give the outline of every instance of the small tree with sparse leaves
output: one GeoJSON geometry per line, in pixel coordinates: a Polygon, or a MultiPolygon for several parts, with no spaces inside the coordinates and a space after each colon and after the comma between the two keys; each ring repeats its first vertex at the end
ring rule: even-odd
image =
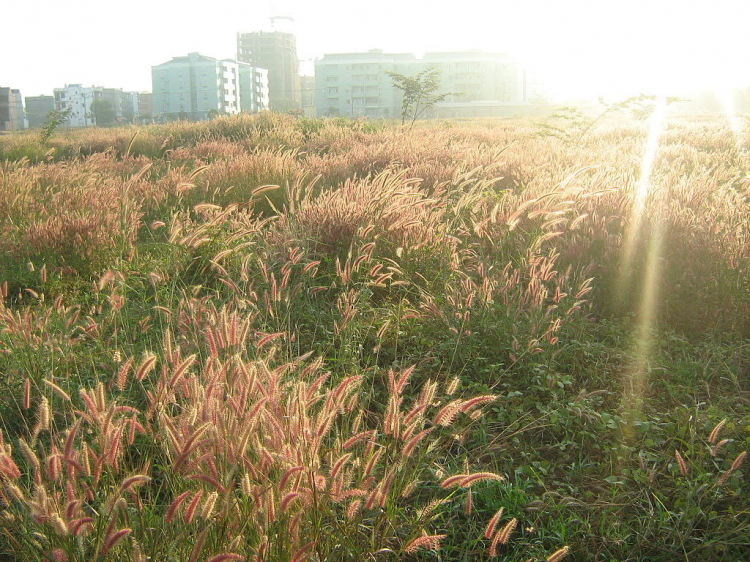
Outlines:
{"type": "Polygon", "coordinates": [[[386,74],[392,79],[393,85],[403,93],[402,112],[402,124],[406,124],[407,120],[410,121],[410,127],[414,125],[415,121],[426,111],[431,108],[437,103],[441,102],[451,95],[450,93],[436,94],[440,84],[440,70],[434,66],[420,72],[413,76],[408,76],[390,71],[386,74]]]}
{"type": "Polygon", "coordinates": [[[49,140],[57,128],[68,120],[72,110],[70,107],[64,110],[53,110],[48,113],[40,134],[41,143],[44,144],[49,140]]]}

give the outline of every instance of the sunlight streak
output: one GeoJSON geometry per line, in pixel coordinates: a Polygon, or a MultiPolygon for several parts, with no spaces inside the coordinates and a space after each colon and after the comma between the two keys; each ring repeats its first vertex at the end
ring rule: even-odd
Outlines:
{"type": "Polygon", "coordinates": [[[657,100],[654,110],[649,119],[649,131],[642,162],[639,180],[636,189],[633,206],[624,237],[622,264],[620,275],[618,291],[618,299],[624,299],[631,279],[633,257],[637,244],[642,225],[644,213],[651,185],[651,176],[656,155],[662,133],[665,127],[666,107],[666,100],[663,96],[657,100]]]}
{"type": "Polygon", "coordinates": [[[717,95],[723,107],[725,115],[729,123],[730,128],[734,134],[737,146],[740,149],[745,148],[743,125],[730,90],[719,90],[717,95]]]}
{"type": "Polygon", "coordinates": [[[645,268],[640,288],[636,325],[631,359],[625,370],[621,403],[625,421],[622,437],[624,446],[631,444],[634,436],[634,425],[640,416],[647,387],[654,342],[652,336],[657,313],[661,272],[662,218],[659,208],[667,202],[662,199],[667,195],[662,191],[653,190],[653,170],[661,136],[665,128],[666,98],[658,99],[649,121],[649,131],[642,162],[641,173],[634,197],[633,207],[626,231],[618,296],[622,303],[627,299],[633,274],[634,256],[637,247],[642,247],[640,238],[647,234],[648,238],[645,250],[645,268]],[[647,202],[652,210],[649,214],[650,219],[646,225],[647,202]]]}
{"type": "Polygon", "coordinates": [[[642,410],[643,401],[647,386],[654,343],[652,335],[657,314],[661,268],[662,227],[658,218],[653,224],[648,246],[646,268],[643,279],[641,299],[638,311],[637,323],[631,363],[626,367],[621,404],[624,415],[625,423],[623,427],[623,444],[628,445],[632,443],[634,432],[634,423],[638,418],[642,410]]]}

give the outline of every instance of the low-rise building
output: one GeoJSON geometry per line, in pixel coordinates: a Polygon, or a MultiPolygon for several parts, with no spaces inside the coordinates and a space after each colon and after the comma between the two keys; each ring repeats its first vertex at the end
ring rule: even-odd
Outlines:
{"type": "Polygon", "coordinates": [[[47,119],[48,114],[55,109],[55,98],[51,95],[41,95],[39,96],[27,96],[25,99],[25,110],[27,122],[29,128],[38,128],[44,125],[47,119]]]}
{"type": "Polygon", "coordinates": [[[188,56],[176,57],[165,63],[152,67],[153,103],[153,115],[156,120],[167,120],[184,118],[194,120],[205,120],[217,114],[235,114],[241,111],[258,111],[268,106],[268,89],[266,73],[261,69],[229,59],[221,60],[191,52],[188,56]]]}
{"type": "Polygon", "coordinates": [[[25,129],[25,120],[23,103],[23,99],[19,90],[6,87],[0,87],[0,131],[15,131],[25,129]]]}

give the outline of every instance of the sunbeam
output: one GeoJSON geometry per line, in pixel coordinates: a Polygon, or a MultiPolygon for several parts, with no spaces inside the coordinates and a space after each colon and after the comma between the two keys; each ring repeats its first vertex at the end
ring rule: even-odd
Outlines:
{"type": "Polygon", "coordinates": [[[644,213],[651,185],[651,175],[661,136],[664,129],[666,113],[666,101],[665,97],[659,97],[656,102],[654,110],[649,119],[649,131],[641,166],[640,176],[636,188],[632,210],[626,228],[622,253],[620,277],[618,284],[617,298],[621,301],[625,298],[630,283],[633,257],[637,244],[642,225],[644,213]]]}
{"type": "Polygon", "coordinates": [[[653,169],[656,155],[665,123],[666,100],[662,97],[658,99],[649,123],[649,132],[643,157],[640,176],[634,197],[633,206],[626,233],[621,273],[619,299],[625,299],[630,287],[635,250],[639,243],[639,239],[646,231],[648,236],[645,260],[646,265],[641,285],[637,322],[631,362],[626,368],[621,405],[624,413],[623,444],[628,444],[632,439],[634,423],[642,409],[643,397],[646,389],[653,343],[651,336],[656,316],[659,292],[662,236],[661,219],[659,211],[650,214],[651,221],[646,225],[646,207],[648,201],[653,209],[657,209],[663,202],[655,200],[653,186],[653,169]]]}
{"type": "Polygon", "coordinates": [[[623,428],[623,444],[629,444],[632,440],[634,425],[642,409],[643,399],[646,389],[652,356],[653,340],[652,336],[655,324],[659,293],[662,238],[663,236],[661,223],[658,217],[651,225],[651,230],[646,259],[646,267],[643,278],[637,322],[631,362],[626,369],[621,404],[624,415],[625,424],[623,428]]]}
{"type": "Polygon", "coordinates": [[[743,125],[733,98],[731,91],[725,89],[717,92],[717,95],[723,107],[724,112],[736,141],[737,147],[741,149],[745,148],[743,125]]]}

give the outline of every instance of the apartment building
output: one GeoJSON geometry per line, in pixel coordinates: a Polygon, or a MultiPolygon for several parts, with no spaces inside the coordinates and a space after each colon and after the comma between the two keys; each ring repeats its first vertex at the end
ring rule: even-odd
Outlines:
{"type": "Polygon", "coordinates": [[[417,58],[412,54],[387,54],[378,48],[364,53],[327,54],[315,63],[315,92],[317,116],[337,116],[385,118],[394,118],[400,115],[402,97],[386,72],[411,73],[417,58]]]}
{"type": "Polygon", "coordinates": [[[451,100],[455,102],[465,102],[494,100],[506,102],[515,102],[524,101],[523,74],[519,75],[519,69],[507,55],[472,51],[468,52],[428,53],[414,65],[416,71],[431,68],[438,68],[441,73],[441,91],[452,92],[451,100]]]}
{"type": "Polygon", "coordinates": [[[40,128],[46,121],[48,114],[55,109],[55,98],[51,95],[41,95],[39,96],[29,96],[25,97],[25,110],[28,126],[30,128],[40,128]]]}
{"type": "Polygon", "coordinates": [[[133,123],[137,118],[139,114],[139,92],[125,91],[121,89],[109,88],[101,88],[101,99],[107,102],[112,108],[114,112],[114,121],[117,123],[133,123]]]}
{"type": "Polygon", "coordinates": [[[70,110],[69,116],[66,124],[71,127],[81,127],[92,126],[96,124],[92,109],[93,100],[101,99],[101,87],[85,87],[80,84],[69,84],[62,88],[57,88],[53,89],[54,95],[55,109],[59,111],[65,111],[70,110]]]}
{"type": "Polygon", "coordinates": [[[228,59],[220,60],[197,53],[191,53],[186,56],[176,57],[168,62],[152,67],[153,115],[156,120],[166,120],[184,118],[195,120],[205,120],[216,114],[236,114],[242,111],[258,111],[268,107],[268,87],[264,72],[260,69],[228,59]]]}
{"type": "Polygon", "coordinates": [[[299,70],[299,61],[297,53],[296,38],[292,33],[277,31],[259,31],[237,34],[237,61],[249,63],[252,67],[267,69],[268,73],[269,105],[271,110],[280,112],[297,111],[301,109],[301,92],[299,70]]]}
{"type": "Polygon", "coordinates": [[[150,123],[153,119],[153,94],[150,92],[141,92],[138,94],[139,120],[143,123],[150,123]]]}
{"type": "Polygon", "coordinates": [[[19,90],[6,87],[0,87],[0,131],[15,131],[24,129],[26,127],[23,103],[23,99],[19,90]]]}
{"type": "Polygon", "coordinates": [[[316,102],[315,97],[315,76],[300,76],[302,109],[304,117],[311,118],[316,117],[316,111],[315,106],[316,102]]]}
{"type": "Polygon", "coordinates": [[[268,110],[270,106],[269,78],[268,77],[269,72],[267,69],[256,67],[247,63],[238,62],[239,68],[240,92],[240,110],[244,112],[255,113],[262,111],[268,110]]]}
{"type": "Polygon", "coordinates": [[[393,85],[387,71],[411,76],[433,67],[440,71],[440,87],[437,92],[452,94],[432,112],[432,116],[478,116],[503,113],[528,103],[529,93],[526,86],[524,71],[506,55],[476,51],[436,53],[426,53],[421,59],[409,53],[391,54],[376,49],[365,53],[327,54],[315,64],[317,116],[338,115],[355,117],[396,118],[401,115],[402,93],[393,85]]]}
{"type": "Polygon", "coordinates": [[[139,112],[139,101],[137,92],[124,91],[118,88],[108,88],[97,86],[85,87],[80,84],[69,84],[62,88],[54,88],[54,109],[61,111],[70,110],[70,115],[66,124],[70,127],[82,127],[98,125],[107,125],[131,123],[137,119],[139,112]],[[95,109],[95,101],[107,102],[109,108],[107,121],[97,123],[97,114],[101,116],[95,109]]]}
{"type": "Polygon", "coordinates": [[[528,110],[532,99],[535,93],[528,79],[526,69],[514,62],[509,55],[476,51],[462,52],[426,53],[416,66],[417,71],[429,68],[438,68],[441,73],[441,85],[439,91],[453,93],[446,100],[436,105],[432,116],[445,118],[470,117],[507,116],[528,110]]]}

